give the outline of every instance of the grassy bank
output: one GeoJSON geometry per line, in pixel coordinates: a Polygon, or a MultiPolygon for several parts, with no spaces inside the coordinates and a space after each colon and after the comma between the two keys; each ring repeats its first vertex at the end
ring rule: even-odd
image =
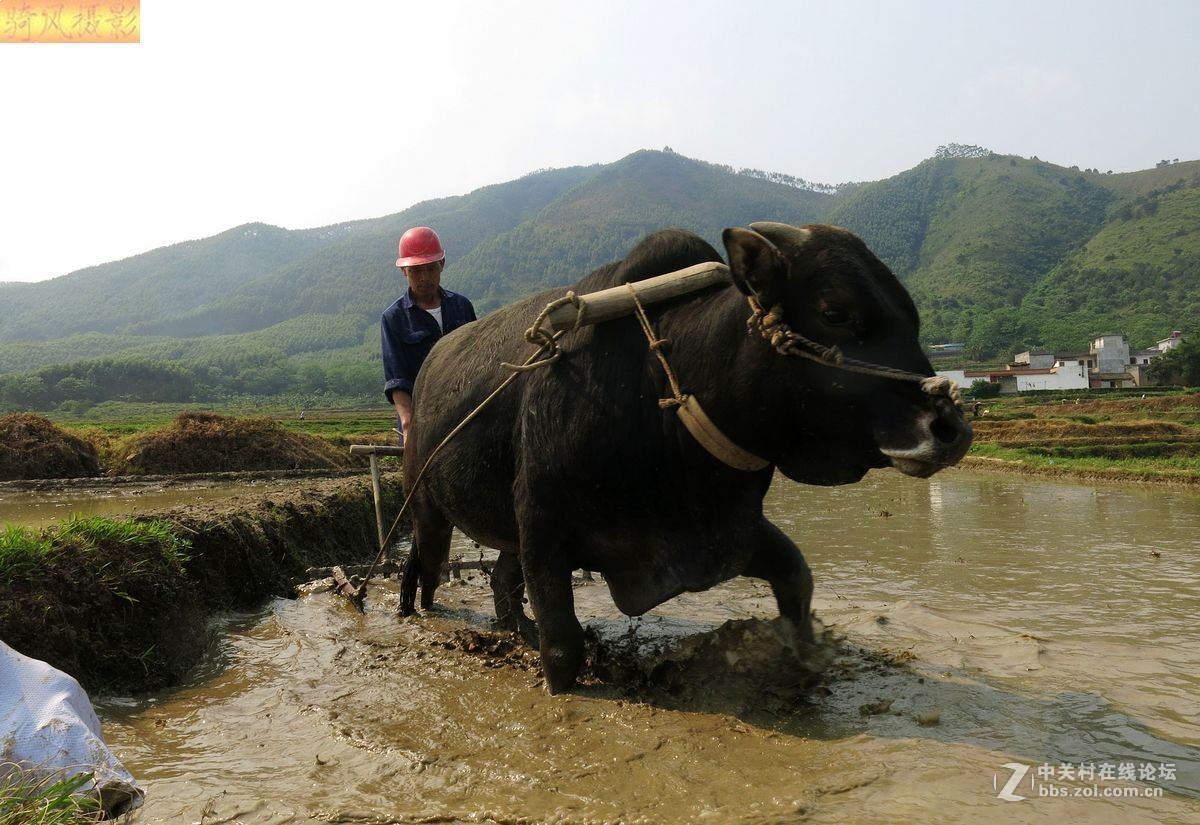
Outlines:
{"type": "Polygon", "coordinates": [[[104,821],[99,803],[94,797],[81,793],[92,781],[91,774],[81,774],[68,778],[37,781],[18,769],[13,768],[0,782],[0,825],[79,825],[104,821]]]}
{"type": "MultiPolygon", "coordinates": [[[[11,526],[0,532],[0,637],[20,652],[45,661],[75,676],[88,690],[138,691],[176,684],[206,650],[206,617],[215,610],[253,608],[272,596],[292,596],[293,581],[308,567],[369,561],[377,547],[374,506],[367,478],[309,481],[288,491],[212,504],[176,508],[131,519],[85,518],[39,529],[11,526]]],[[[397,476],[384,485],[384,513],[396,513],[401,499],[397,476]]]]}
{"type": "Polygon", "coordinates": [[[964,464],[985,469],[1121,481],[1200,484],[1200,393],[1194,391],[1152,394],[1128,393],[1104,397],[1093,394],[1058,395],[1032,394],[1028,396],[987,400],[982,415],[972,419],[976,440],[964,464]]]}
{"type": "Polygon", "coordinates": [[[188,651],[199,646],[202,627],[199,595],[187,580],[188,544],[166,521],[116,521],[96,517],[72,519],[63,524],[35,530],[17,526],[7,527],[0,535],[0,635],[18,651],[46,661],[74,675],[87,672],[92,685],[121,685],[159,673],[166,680],[180,677],[188,651]]]}

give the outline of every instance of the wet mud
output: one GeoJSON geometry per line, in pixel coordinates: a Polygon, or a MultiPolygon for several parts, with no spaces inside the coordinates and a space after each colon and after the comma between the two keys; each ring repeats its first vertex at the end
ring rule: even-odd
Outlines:
{"type": "MultiPolygon", "coordinates": [[[[801,664],[768,609],[770,589],[746,581],[697,595],[653,617],[631,620],[612,609],[602,581],[576,588],[577,606],[590,629],[588,678],[572,695],[546,695],[533,652],[517,636],[490,629],[487,582],[471,576],[444,588],[443,607],[420,616],[398,619],[395,582],[376,586],[363,617],[326,591],[275,604],[264,614],[236,619],[224,648],[192,687],[139,704],[112,700],[102,708],[110,741],[150,788],[145,822],[346,823],[488,822],[629,823],[738,822],[1046,822],[1065,816],[1089,822],[1188,822],[1200,810],[1187,748],[1161,737],[1119,709],[1084,694],[1061,697],[992,682],[966,660],[956,664],[925,655],[916,639],[947,621],[966,631],[983,631],[908,603],[822,607],[840,620],[823,625],[819,676],[809,661],[801,664]],[[1084,723],[1095,738],[1087,758],[1120,758],[1106,737],[1140,731],[1140,755],[1175,762],[1181,777],[1155,799],[1026,800],[1023,808],[997,798],[992,781],[1008,779],[1003,763],[1079,759],[1084,752],[1072,733],[1084,723]]],[[[1000,658],[1019,670],[1044,643],[1006,636],[1000,658]]]]}
{"type": "MultiPolygon", "coordinates": [[[[223,614],[214,646],[181,687],[153,694],[99,700],[107,741],[150,792],[140,822],[269,823],[561,822],[566,823],[817,822],[1190,823],[1200,819],[1200,638],[1193,618],[1200,591],[1200,496],[1184,491],[1110,487],[954,472],[923,482],[882,474],[852,488],[819,489],[776,484],[766,502],[768,515],[802,547],[815,574],[821,642],[816,651],[797,651],[779,622],[768,584],[743,578],[699,594],[686,593],[639,619],[618,614],[601,579],[574,588],[576,611],[589,632],[585,682],[572,694],[549,696],[543,686],[536,655],[516,636],[493,629],[490,587],[481,572],[442,585],[435,610],[400,619],[395,580],[372,582],[364,616],[319,585],[249,613],[223,614]],[[1089,765],[1113,776],[1084,780],[1078,770],[1089,765]]],[[[451,553],[473,559],[480,552],[458,536],[451,553]]]]}
{"type": "MultiPolygon", "coordinates": [[[[77,551],[65,545],[52,527],[41,533],[52,549],[42,564],[7,570],[0,580],[0,636],[21,652],[71,673],[89,690],[143,691],[178,683],[204,654],[211,641],[207,619],[214,611],[255,608],[273,596],[291,596],[295,582],[311,566],[371,561],[379,547],[370,480],[361,477],[315,480],[278,479],[272,485],[206,503],[196,489],[181,488],[180,498],[197,502],[163,509],[138,508],[132,520],[158,523],[184,543],[182,562],[164,560],[156,546],[118,541],[77,551]]],[[[399,484],[392,477],[383,489],[383,512],[393,514],[399,510],[399,484]]]]}

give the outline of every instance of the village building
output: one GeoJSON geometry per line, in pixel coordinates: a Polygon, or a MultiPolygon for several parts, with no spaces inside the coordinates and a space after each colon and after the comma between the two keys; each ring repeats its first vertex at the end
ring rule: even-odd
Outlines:
{"type": "Polygon", "coordinates": [[[1039,390],[1126,388],[1145,386],[1150,383],[1148,372],[1151,360],[1181,344],[1184,337],[1180,331],[1173,331],[1170,337],[1158,342],[1152,349],[1132,350],[1125,335],[1101,334],[1093,336],[1088,352],[1056,352],[1049,350],[1031,350],[1015,354],[1012,362],[1001,370],[938,370],[937,375],[952,379],[965,388],[978,380],[999,384],[1001,394],[1011,394],[1039,390]]]}
{"type": "Polygon", "coordinates": [[[1183,336],[1181,331],[1175,329],[1168,338],[1158,341],[1154,347],[1161,352],[1167,352],[1179,346],[1183,341],[1183,336]]]}

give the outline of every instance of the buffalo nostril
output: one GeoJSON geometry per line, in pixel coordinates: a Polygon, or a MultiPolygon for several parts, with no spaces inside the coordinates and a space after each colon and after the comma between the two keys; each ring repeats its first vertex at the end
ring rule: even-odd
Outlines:
{"type": "Polygon", "coordinates": [[[937,417],[931,425],[931,430],[935,438],[940,442],[944,444],[951,444],[958,440],[960,436],[960,430],[952,425],[937,417]]]}

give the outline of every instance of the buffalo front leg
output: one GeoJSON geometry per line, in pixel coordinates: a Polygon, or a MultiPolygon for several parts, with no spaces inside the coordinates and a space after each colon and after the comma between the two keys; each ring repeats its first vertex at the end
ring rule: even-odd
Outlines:
{"type": "Polygon", "coordinates": [[[528,644],[538,647],[538,635],[535,623],[525,615],[523,601],[525,590],[525,581],[518,556],[514,553],[502,552],[492,572],[490,581],[493,593],[497,623],[501,628],[520,632],[528,644]]]}
{"type": "Polygon", "coordinates": [[[548,691],[553,694],[569,690],[574,686],[583,663],[583,630],[575,615],[571,579],[572,567],[556,555],[557,539],[539,540],[522,530],[520,557],[525,582],[537,624],[540,656],[548,691]]]}
{"type": "Polygon", "coordinates": [[[743,574],[747,576],[764,579],[771,585],[781,616],[792,624],[803,643],[814,644],[811,616],[811,603],[813,592],[813,576],[799,549],[779,528],[764,519],[756,532],[755,550],[743,574]]]}

